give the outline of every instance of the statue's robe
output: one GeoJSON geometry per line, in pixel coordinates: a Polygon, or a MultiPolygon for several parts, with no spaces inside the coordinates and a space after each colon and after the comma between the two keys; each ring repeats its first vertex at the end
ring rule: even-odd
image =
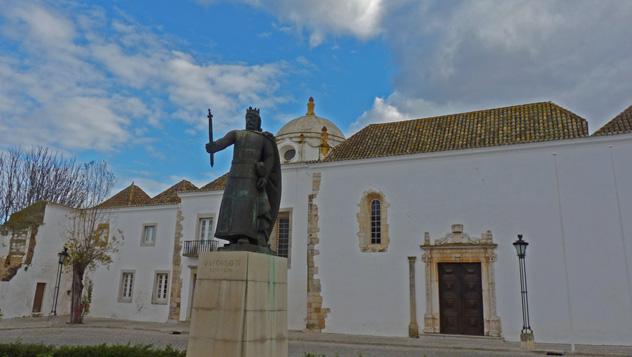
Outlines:
{"type": "Polygon", "coordinates": [[[233,157],[220,208],[215,237],[228,240],[233,244],[242,238],[248,238],[252,244],[267,245],[271,231],[278,215],[281,193],[281,183],[280,160],[273,134],[247,130],[235,131],[233,157]],[[257,190],[257,182],[260,177],[266,178],[266,186],[261,190],[257,190]]]}

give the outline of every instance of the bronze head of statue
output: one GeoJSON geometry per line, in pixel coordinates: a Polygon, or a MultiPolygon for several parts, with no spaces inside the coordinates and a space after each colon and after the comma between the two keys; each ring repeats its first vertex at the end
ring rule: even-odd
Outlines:
{"type": "Polygon", "coordinates": [[[246,130],[258,131],[262,131],[261,125],[261,121],[260,112],[258,108],[255,108],[249,107],[246,112],[245,118],[246,122],[246,130]]]}

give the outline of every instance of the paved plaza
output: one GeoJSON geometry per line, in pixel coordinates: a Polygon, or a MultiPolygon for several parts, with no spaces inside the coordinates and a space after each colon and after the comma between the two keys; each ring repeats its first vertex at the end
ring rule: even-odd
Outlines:
{"type": "MultiPolygon", "coordinates": [[[[632,356],[632,347],[604,346],[577,346],[576,353],[570,353],[570,345],[539,344],[537,350],[533,352],[520,351],[519,344],[498,339],[476,337],[434,336],[423,336],[419,339],[343,335],[333,334],[309,334],[297,331],[290,331],[289,357],[304,357],[306,353],[312,353],[320,357],[397,357],[499,356],[575,355],[580,356],[632,356]]],[[[150,323],[101,319],[87,319],[85,325],[73,326],[64,323],[65,319],[49,320],[45,318],[0,320],[0,342],[5,343],[19,341],[26,343],[39,343],[57,345],[136,344],[144,345],[165,346],[169,345],[185,350],[188,336],[188,324],[180,323],[150,323]]]]}

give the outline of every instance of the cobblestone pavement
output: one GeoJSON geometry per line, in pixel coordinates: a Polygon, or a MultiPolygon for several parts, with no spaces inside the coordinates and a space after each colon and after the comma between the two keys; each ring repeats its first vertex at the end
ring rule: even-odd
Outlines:
{"type": "MultiPolygon", "coordinates": [[[[577,345],[576,353],[570,353],[570,346],[563,344],[537,343],[535,352],[525,352],[517,342],[508,342],[498,338],[446,335],[423,335],[419,338],[366,336],[325,333],[308,333],[290,330],[289,335],[289,343],[290,357],[304,357],[305,353],[312,353],[320,357],[389,357],[476,356],[535,356],[550,353],[580,356],[632,356],[632,346],[613,346],[577,345]]],[[[164,346],[169,345],[181,349],[186,348],[189,326],[188,322],[167,323],[145,322],[98,318],[87,318],[82,325],[67,325],[67,317],[41,318],[21,318],[0,320],[0,343],[19,341],[26,343],[37,343],[67,345],[123,344],[164,346]]]]}
{"type": "MultiPolygon", "coordinates": [[[[181,349],[185,349],[188,335],[174,335],[167,332],[104,328],[78,327],[67,327],[61,328],[53,327],[49,328],[19,329],[15,330],[0,330],[0,342],[5,343],[19,341],[26,343],[38,343],[58,345],[90,345],[106,343],[111,344],[135,344],[161,346],[169,345],[181,349]]],[[[535,356],[531,353],[498,352],[482,351],[468,351],[447,349],[389,346],[361,346],[348,344],[321,342],[289,341],[289,357],[303,357],[307,353],[312,353],[318,356],[335,357],[431,357],[464,356],[535,356]]]]}
{"type": "Polygon", "coordinates": [[[11,330],[0,330],[0,342],[5,343],[20,341],[26,343],[41,343],[49,345],[87,345],[110,344],[123,344],[165,346],[170,345],[176,348],[185,349],[187,341],[188,335],[173,335],[165,332],[121,329],[81,327],[68,327],[66,328],[42,328],[11,330]]]}

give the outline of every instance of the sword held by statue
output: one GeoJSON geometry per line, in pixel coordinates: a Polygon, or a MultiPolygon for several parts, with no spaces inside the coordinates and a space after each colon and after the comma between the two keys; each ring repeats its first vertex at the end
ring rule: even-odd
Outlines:
{"type": "MultiPolygon", "coordinates": [[[[213,116],[211,112],[210,107],[208,110],[208,114],[207,119],[208,117],[209,133],[209,142],[212,146],[213,142],[213,137],[212,122],[213,116]]],[[[210,164],[212,168],[214,165],[214,153],[212,152],[210,152],[210,164]]]]}

